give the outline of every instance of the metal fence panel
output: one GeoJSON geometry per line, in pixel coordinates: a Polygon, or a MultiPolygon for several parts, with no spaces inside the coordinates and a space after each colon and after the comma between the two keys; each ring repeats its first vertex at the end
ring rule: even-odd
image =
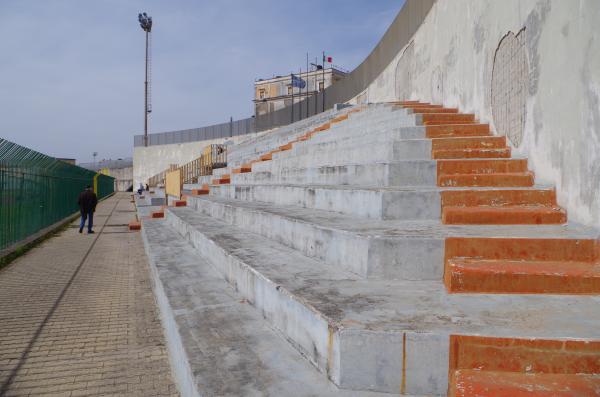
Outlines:
{"type": "MultiPolygon", "coordinates": [[[[75,166],[0,138],[0,251],[69,216],[78,210],[77,198],[80,192],[88,185],[93,186],[96,172],[75,166]]],[[[97,176],[98,198],[103,198],[114,192],[114,178],[100,174],[97,176]]]]}

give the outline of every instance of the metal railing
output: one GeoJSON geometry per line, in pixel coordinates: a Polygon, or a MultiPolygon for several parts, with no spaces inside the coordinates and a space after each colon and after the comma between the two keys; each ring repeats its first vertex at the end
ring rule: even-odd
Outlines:
{"type": "Polygon", "coordinates": [[[80,192],[88,185],[96,187],[98,198],[104,198],[114,192],[114,178],[67,163],[0,138],[0,251],[27,238],[35,233],[64,219],[78,211],[77,199],[80,192]]]}
{"type": "Polygon", "coordinates": [[[161,172],[149,178],[147,183],[151,187],[155,187],[160,185],[164,186],[167,173],[177,169],[181,169],[181,184],[197,183],[200,176],[212,175],[212,169],[223,168],[227,166],[227,145],[213,144],[207,146],[203,151],[201,156],[193,160],[178,167],[173,165],[168,169],[161,172]]]}

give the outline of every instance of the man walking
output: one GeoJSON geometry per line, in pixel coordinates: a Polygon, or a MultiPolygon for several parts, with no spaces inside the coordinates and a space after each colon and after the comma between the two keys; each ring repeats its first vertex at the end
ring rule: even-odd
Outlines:
{"type": "Polygon", "coordinates": [[[79,233],[82,233],[83,229],[85,225],[86,219],[88,220],[88,234],[92,234],[95,232],[92,230],[93,224],[93,214],[95,210],[97,203],[97,196],[92,190],[89,184],[84,191],[80,193],[78,199],[78,203],[80,210],[81,216],[81,220],[80,224],[79,233]]]}

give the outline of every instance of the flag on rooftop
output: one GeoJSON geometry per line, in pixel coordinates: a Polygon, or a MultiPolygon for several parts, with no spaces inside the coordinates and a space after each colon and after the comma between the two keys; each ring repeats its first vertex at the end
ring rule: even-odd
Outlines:
{"type": "Polygon", "coordinates": [[[293,74],[291,75],[292,83],[292,87],[296,87],[302,89],[306,87],[306,81],[297,76],[293,74]]]}

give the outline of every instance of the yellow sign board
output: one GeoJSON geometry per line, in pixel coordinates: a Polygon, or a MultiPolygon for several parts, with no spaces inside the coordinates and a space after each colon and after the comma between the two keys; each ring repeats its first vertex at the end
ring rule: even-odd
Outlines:
{"type": "Polygon", "coordinates": [[[177,199],[181,199],[181,192],[182,188],[181,181],[181,169],[177,169],[173,171],[167,172],[165,180],[165,191],[167,196],[173,196],[177,198],[177,199]]]}

